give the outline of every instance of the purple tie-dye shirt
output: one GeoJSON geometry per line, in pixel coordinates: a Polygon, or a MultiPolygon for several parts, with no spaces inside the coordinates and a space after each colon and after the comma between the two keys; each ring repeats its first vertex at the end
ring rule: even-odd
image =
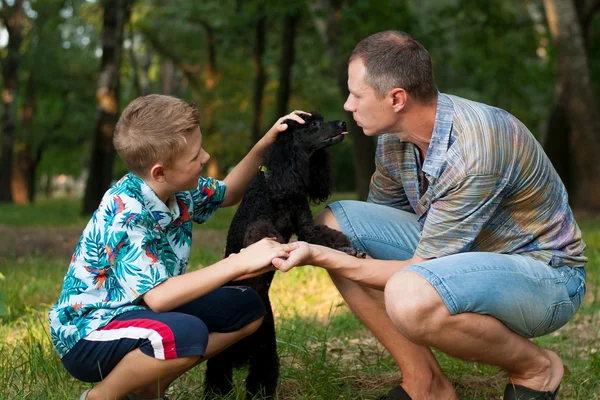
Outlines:
{"type": "Polygon", "coordinates": [[[392,133],[379,136],[376,160],[376,171],[372,177],[368,201],[394,207],[416,213],[422,226],[421,238],[416,250],[417,255],[424,258],[435,258],[462,252],[490,252],[527,255],[554,266],[583,266],[588,260],[583,254],[585,246],[580,231],[569,206],[566,189],[537,140],[517,118],[503,110],[458,97],[439,93],[434,131],[424,162],[421,162],[418,150],[414,144],[402,141],[392,133]]]}

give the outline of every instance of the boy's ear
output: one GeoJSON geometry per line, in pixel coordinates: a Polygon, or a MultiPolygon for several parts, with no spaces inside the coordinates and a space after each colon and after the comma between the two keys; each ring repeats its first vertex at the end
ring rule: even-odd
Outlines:
{"type": "Polygon", "coordinates": [[[164,167],[162,164],[156,163],[158,164],[153,165],[150,171],[150,176],[153,180],[157,182],[162,183],[165,181],[165,174],[164,167]]]}

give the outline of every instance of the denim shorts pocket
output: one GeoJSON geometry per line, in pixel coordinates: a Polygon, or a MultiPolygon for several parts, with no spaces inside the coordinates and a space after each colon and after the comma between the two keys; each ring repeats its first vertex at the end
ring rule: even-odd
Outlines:
{"type": "Polygon", "coordinates": [[[531,337],[536,337],[545,335],[558,329],[565,325],[573,316],[580,306],[582,301],[583,296],[585,293],[585,284],[583,281],[576,292],[570,297],[568,301],[564,301],[554,304],[549,307],[543,320],[531,333],[531,337]]]}

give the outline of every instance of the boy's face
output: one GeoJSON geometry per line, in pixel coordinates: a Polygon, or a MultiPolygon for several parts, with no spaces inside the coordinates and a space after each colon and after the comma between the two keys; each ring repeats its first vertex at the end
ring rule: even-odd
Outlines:
{"type": "Polygon", "coordinates": [[[165,179],[173,193],[181,191],[193,190],[197,188],[199,179],[204,165],[208,162],[210,156],[202,147],[202,136],[199,128],[196,128],[187,138],[187,146],[185,151],[176,158],[171,167],[164,169],[165,179]]]}

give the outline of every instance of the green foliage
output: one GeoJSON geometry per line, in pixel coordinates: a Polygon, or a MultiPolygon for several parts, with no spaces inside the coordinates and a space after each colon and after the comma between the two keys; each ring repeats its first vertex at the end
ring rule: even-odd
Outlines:
{"type": "MultiPolygon", "coordinates": [[[[0,318],[8,316],[8,309],[7,305],[8,297],[6,293],[2,292],[0,292],[0,318]]],[[[1,273],[0,274],[0,282],[1,282],[5,280],[5,276],[1,273]]]]}

